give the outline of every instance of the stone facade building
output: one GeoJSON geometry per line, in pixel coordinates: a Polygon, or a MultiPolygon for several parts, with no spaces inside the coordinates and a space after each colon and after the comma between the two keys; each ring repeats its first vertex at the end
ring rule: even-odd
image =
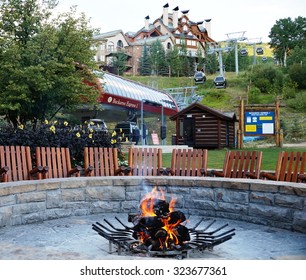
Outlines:
{"type": "Polygon", "coordinates": [[[187,53],[196,60],[199,51],[199,49],[204,57],[204,55],[207,43],[216,43],[210,36],[211,24],[210,19],[198,22],[190,20],[188,14],[190,10],[181,11],[181,16],[179,16],[179,7],[175,7],[171,13],[169,13],[169,5],[167,4],[163,6],[163,12],[161,16],[150,23],[150,16],[145,17],[144,27],[136,32],[129,32],[124,34],[122,30],[117,30],[97,35],[93,38],[97,41],[97,53],[95,59],[102,69],[112,64],[112,59],[118,51],[126,54],[127,67],[127,72],[133,75],[138,74],[138,64],[143,52],[144,45],[149,46],[158,39],[161,43],[166,51],[176,45],[180,48],[184,44],[187,49],[187,53]]]}

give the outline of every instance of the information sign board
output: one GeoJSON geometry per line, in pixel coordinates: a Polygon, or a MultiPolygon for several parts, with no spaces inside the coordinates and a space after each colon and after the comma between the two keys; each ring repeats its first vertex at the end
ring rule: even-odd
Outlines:
{"type": "Polygon", "coordinates": [[[245,114],[245,135],[274,135],[275,131],[275,112],[273,111],[246,111],[245,114]]]}

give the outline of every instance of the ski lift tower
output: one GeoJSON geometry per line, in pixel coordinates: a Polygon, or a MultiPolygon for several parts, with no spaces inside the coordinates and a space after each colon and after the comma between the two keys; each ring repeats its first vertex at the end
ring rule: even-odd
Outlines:
{"type": "Polygon", "coordinates": [[[260,44],[258,45],[262,44],[262,42],[261,38],[251,38],[253,39],[248,39],[247,45],[252,45],[253,47],[253,65],[256,65],[256,45],[260,44]]]}
{"type": "Polygon", "coordinates": [[[228,33],[226,34],[228,38],[227,41],[228,42],[234,43],[235,49],[235,68],[236,74],[237,76],[239,72],[238,59],[238,42],[247,40],[247,39],[244,35],[246,31],[242,31],[238,32],[228,33]]]}
{"type": "MultiPolygon", "coordinates": [[[[222,52],[226,52],[231,51],[232,48],[228,46],[222,47],[215,47],[217,46],[213,44],[209,44],[208,54],[212,54],[217,52],[218,54],[219,66],[219,70],[220,76],[223,76],[224,78],[223,67],[222,52]]],[[[223,42],[219,42],[218,44],[222,43],[223,42]]]]}

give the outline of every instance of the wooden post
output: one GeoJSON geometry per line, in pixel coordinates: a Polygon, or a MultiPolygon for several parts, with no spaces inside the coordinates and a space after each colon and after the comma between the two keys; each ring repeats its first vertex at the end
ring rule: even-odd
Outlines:
{"type": "Polygon", "coordinates": [[[280,118],[279,105],[280,103],[279,96],[277,96],[275,110],[275,142],[277,147],[281,147],[281,143],[280,128],[280,118]]]}
{"type": "Polygon", "coordinates": [[[242,149],[243,148],[243,144],[244,128],[244,102],[241,96],[240,98],[240,102],[239,119],[239,129],[237,133],[237,147],[238,149],[242,149]]]}

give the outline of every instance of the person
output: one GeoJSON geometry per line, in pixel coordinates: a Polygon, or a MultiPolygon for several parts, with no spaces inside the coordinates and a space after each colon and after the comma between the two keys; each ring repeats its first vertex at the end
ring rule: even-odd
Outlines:
{"type": "Polygon", "coordinates": [[[140,132],[138,128],[133,128],[132,133],[132,142],[135,142],[135,145],[137,145],[139,141],[140,136],[140,132]]]}

